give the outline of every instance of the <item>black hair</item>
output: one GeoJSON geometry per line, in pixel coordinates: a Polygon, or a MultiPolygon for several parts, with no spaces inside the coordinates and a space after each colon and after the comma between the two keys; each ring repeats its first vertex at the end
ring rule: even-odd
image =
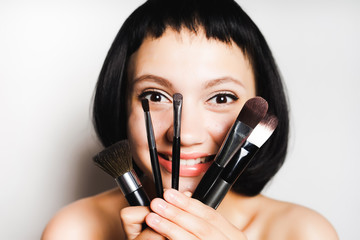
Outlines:
{"type": "Polygon", "coordinates": [[[259,29],[235,1],[231,0],[148,0],[131,14],[123,24],[114,41],[108,53],[100,73],[96,88],[93,109],[93,119],[96,132],[102,143],[106,147],[120,140],[127,138],[127,118],[126,101],[127,79],[127,63],[130,57],[140,46],[145,37],[160,38],[167,28],[171,28],[177,31],[186,28],[195,33],[204,31],[208,39],[215,39],[226,43],[235,42],[250,62],[254,73],[256,84],[256,93],[268,101],[269,105],[269,112],[278,117],[279,123],[277,128],[271,137],[262,147],[248,167],[233,186],[233,190],[243,195],[252,196],[259,194],[266,184],[275,174],[283,164],[287,152],[289,127],[288,105],[283,83],[270,49],[259,29]]]}

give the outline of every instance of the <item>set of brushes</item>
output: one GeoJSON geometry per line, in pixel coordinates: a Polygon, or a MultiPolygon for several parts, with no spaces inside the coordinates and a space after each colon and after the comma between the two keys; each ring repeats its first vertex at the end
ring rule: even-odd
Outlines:
{"type": "Polygon", "coordinates": [[[217,178],[209,190],[206,196],[202,202],[216,209],[232,186],[238,178],[248,166],[250,162],[264,143],[268,140],[276,128],[278,123],[278,119],[274,115],[267,114],[260,122],[255,128],[239,151],[235,154],[226,166],[222,172],[219,178],[217,178]]]}
{"type": "Polygon", "coordinates": [[[203,201],[212,185],[214,181],[218,178],[222,171],[230,160],[242,146],[245,142],[248,137],[255,127],[264,117],[268,109],[268,105],[267,101],[260,97],[255,97],[250,99],[245,103],[232,126],[228,132],[226,138],[221,146],[219,151],[216,155],[214,161],[204,175],[201,180],[194,192],[192,197],[201,201],[203,201]]]}
{"type": "MultiPolygon", "coordinates": [[[[233,184],[249,164],[252,159],[261,147],[273,133],[277,126],[278,122],[276,117],[267,113],[268,106],[267,101],[260,97],[255,97],[248,100],[244,105],[226,136],[213,162],[201,180],[192,196],[215,209],[217,208],[233,184]]],[[[102,169],[114,178],[130,205],[135,206],[149,206],[149,199],[140,182],[132,166],[132,157],[129,144],[127,140],[123,140],[99,152],[93,159],[97,166],[102,169]]],[[[142,99],[142,107],[144,112],[146,127],[148,144],[150,155],[152,169],[157,197],[163,198],[163,188],[160,169],[153,128],[150,113],[149,103],[147,99],[142,99]]],[[[173,95],[174,119],[174,130],[172,154],[172,188],[178,189],[179,185],[180,155],[180,126],[182,103],[183,99],[181,94],[177,93],[173,95]]]]}

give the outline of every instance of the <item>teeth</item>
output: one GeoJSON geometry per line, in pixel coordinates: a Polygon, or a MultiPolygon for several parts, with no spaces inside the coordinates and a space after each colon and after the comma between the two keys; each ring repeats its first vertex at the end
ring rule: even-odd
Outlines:
{"type": "MultiPolygon", "coordinates": [[[[205,157],[201,157],[203,158],[190,159],[186,160],[182,159],[180,159],[180,165],[186,165],[190,166],[201,163],[205,163],[206,159],[205,157]]],[[[172,158],[171,156],[168,157],[170,162],[171,160],[172,162],[172,158]]]]}

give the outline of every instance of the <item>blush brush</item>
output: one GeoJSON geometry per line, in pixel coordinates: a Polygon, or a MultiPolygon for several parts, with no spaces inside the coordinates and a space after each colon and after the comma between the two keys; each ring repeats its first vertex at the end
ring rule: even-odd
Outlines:
{"type": "Polygon", "coordinates": [[[221,172],[230,160],[235,154],[242,146],[252,131],[265,115],[268,109],[268,104],[266,100],[260,97],[255,97],[250,99],[245,103],[232,126],[228,132],[226,137],[221,146],[219,151],[216,155],[214,161],[204,175],[201,180],[194,192],[192,197],[201,201],[203,200],[214,182],[218,177],[221,173],[221,172]]]}
{"type": "Polygon", "coordinates": [[[211,207],[215,209],[217,208],[227,193],[238,178],[242,174],[256,154],[261,147],[270,137],[275,130],[278,124],[278,120],[275,116],[267,114],[260,122],[255,128],[239,151],[236,153],[226,166],[219,177],[216,180],[209,190],[202,202],[211,207]]]}
{"type": "Polygon", "coordinates": [[[173,96],[173,103],[174,121],[173,125],[174,131],[173,141],[172,154],[172,188],[178,190],[179,184],[180,161],[180,136],[181,120],[181,116],[182,106],[183,96],[179,93],[175,93],[173,96]]]}
{"type": "Polygon", "coordinates": [[[153,175],[154,180],[155,184],[156,192],[157,197],[162,198],[163,198],[163,188],[162,179],[161,175],[160,168],[156,146],[155,137],[152,124],[148,99],[142,99],[142,107],[144,112],[145,120],[147,135],[148,144],[150,156],[153,175]]]}
{"type": "Polygon", "coordinates": [[[114,178],[120,189],[131,206],[149,206],[150,202],[148,197],[140,181],[133,168],[132,157],[129,144],[127,140],[123,140],[114,144],[100,152],[92,158],[96,165],[107,173],[114,178]]]}

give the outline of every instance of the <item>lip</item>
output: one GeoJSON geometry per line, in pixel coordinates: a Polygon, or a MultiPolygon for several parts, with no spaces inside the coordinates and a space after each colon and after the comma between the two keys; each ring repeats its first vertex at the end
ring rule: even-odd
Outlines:
{"type": "MultiPolygon", "coordinates": [[[[196,164],[192,165],[180,165],[180,171],[179,173],[180,177],[195,177],[205,173],[212,163],[214,161],[208,161],[210,162],[196,164]]],[[[161,166],[163,166],[164,169],[170,173],[172,172],[172,162],[165,159],[162,156],[158,155],[159,162],[161,166]]],[[[199,157],[199,155],[197,154],[181,154],[181,159],[195,159],[199,157]]]]}

